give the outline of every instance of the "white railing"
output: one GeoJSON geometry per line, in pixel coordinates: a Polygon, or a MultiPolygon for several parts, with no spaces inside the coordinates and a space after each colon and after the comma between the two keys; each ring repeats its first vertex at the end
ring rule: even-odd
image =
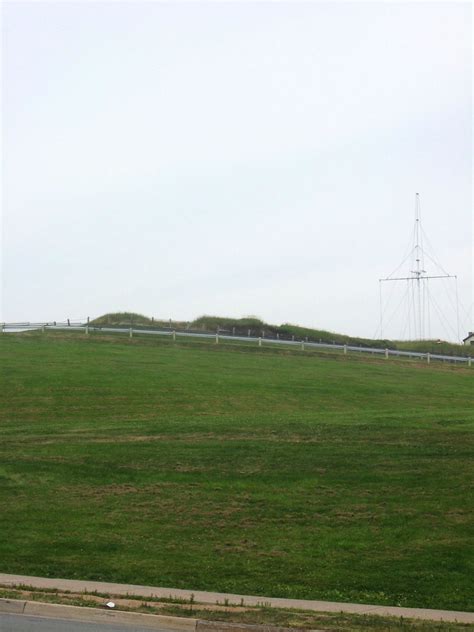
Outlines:
{"type": "Polygon", "coordinates": [[[44,323],[2,323],[2,333],[17,333],[34,330],[69,330],[73,329],[83,331],[86,335],[91,332],[124,333],[131,337],[135,335],[157,335],[171,337],[175,340],[180,337],[212,339],[217,343],[229,340],[247,342],[256,342],[260,347],[264,344],[293,346],[302,350],[307,348],[339,350],[344,354],[350,353],[362,353],[382,356],[387,359],[391,357],[402,357],[425,360],[428,364],[433,360],[437,361],[467,364],[472,367],[472,358],[468,356],[457,356],[438,354],[427,352],[406,351],[384,348],[373,348],[344,344],[316,342],[301,340],[248,336],[219,333],[183,331],[168,329],[139,329],[131,327],[103,327],[70,321],[64,322],[53,321],[44,323]]]}

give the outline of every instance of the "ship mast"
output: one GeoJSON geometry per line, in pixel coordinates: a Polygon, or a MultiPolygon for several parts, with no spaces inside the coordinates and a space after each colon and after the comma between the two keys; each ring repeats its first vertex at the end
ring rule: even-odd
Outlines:
{"type": "MultiPolygon", "coordinates": [[[[379,279],[380,309],[380,337],[383,338],[383,311],[382,286],[385,282],[406,281],[407,315],[408,332],[413,330],[414,338],[420,340],[424,339],[426,334],[426,324],[430,322],[429,294],[428,281],[435,279],[456,279],[456,303],[457,301],[457,277],[446,273],[435,275],[428,275],[425,269],[425,252],[423,244],[423,231],[421,222],[420,199],[419,193],[416,193],[415,202],[415,219],[412,248],[409,254],[395,271],[395,274],[411,255],[411,268],[409,276],[390,276],[379,279]]],[[[458,305],[456,305],[457,325],[457,337],[459,341],[459,314],[458,305]]]]}

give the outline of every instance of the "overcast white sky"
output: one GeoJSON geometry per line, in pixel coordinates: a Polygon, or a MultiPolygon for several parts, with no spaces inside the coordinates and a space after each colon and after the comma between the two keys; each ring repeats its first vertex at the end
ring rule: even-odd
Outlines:
{"type": "MultiPolygon", "coordinates": [[[[420,191],[424,226],[444,268],[459,277],[459,295],[464,308],[472,311],[472,149],[471,6],[467,3],[303,3],[293,2],[128,2],[6,2],[3,6],[3,170],[2,321],[95,317],[108,311],[130,310],[165,318],[191,319],[205,313],[238,316],[254,314],[274,323],[291,322],[359,335],[374,336],[379,322],[379,278],[388,275],[403,259],[412,229],[415,192],[420,191]]],[[[384,334],[399,337],[404,329],[404,314],[398,313],[384,334]]],[[[433,318],[431,334],[448,339],[450,332],[433,318]]],[[[449,313],[449,297],[440,291],[436,303],[449,313]]],[[[461,309],[461,334],[473,325],[461,309]]]]}

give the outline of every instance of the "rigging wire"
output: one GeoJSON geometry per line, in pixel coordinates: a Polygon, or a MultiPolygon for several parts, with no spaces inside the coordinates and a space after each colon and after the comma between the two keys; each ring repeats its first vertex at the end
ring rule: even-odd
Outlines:
{"type": "Polygon", "coordinates": [[[388,279],[389,279],[396,274],[407,260],[413,253],[413,248],[411,248],[397,268],[394,269],[390,275],[385,278],[388,279]]]}
{"type": "Polygon", "coordinates": [[[406,301],[407,307],[407,316],[403,325],[403,327],[401,333],[401,338],[403,341],[407,327],[409,331],[408,334],[410,338],[410,329],[409,324],[410,320],[409,305],[409,282],[407,279],[406,287],[403,300],[406,301]]]}
{"type": "MultiPolygon", "coordinates": [[[[422,226],[421,225],[421,230],[423,234],[425,241],[428,245],[432,255],[432,257],[430,257],[434,264],[438,266],[441,271],[445,274],[449,274],[442,266],[437,260],[435,253],[435,250],[422,226]]],[[[425,252],[426,254],[426,250],[425,248],[425,252]]]]}
{"type": "Polygon", "coordinates": [[[393,283],[387,300],[382,310],[383,303],[382,288],[382,283],[383,279],[379,279],[379,301],[381,309],[379,324],[377,328],[374,335],[374,339],[378,339],[379,330],[382,338],[382,323],[384,322],[384,318],[390,306],[392,300],[394,296],[396,287],[396,283],[393,283]]]}
{"type": "Polygon", "coordinates": [[[458,285],[457,276],[455,276],[455,280],[456,300],[456,312],[457,332],[457,342],[460,343],[460,339],[459,314],[459,308],[458,289],[458,285]]]}
{"type": "Polygon", "coordinates": [[[440,322],[443,326],[448,337],[448,339],[451,335],[449,331],[449,329],[450,329],[456,339],[456,333],[454,329],[452,327],[442,311],[438,305],[437,302],[430,292],[431,299],[434,306],[438,314],[440,321],[440,322]]]}
{"type": "Polygon", "coordinates": [[[389,319],[386,324],[386,328],[388,328],[397,314],[400,308],[404,303],[406,299],[406,292],[405,292],[398,304],[396,308],[389,319]]]}
{"type": "Polygon", "coordinates": [[[431,318],[430,311],[429,290],[429,281],[430,280],[426,279],[426,286],[427,302],[428,306],[427,315],[428,335],[428,339],[431,339],[431,318]]]}
{"type": "MultiPolygon", "coordinates": [[[[442,266],[437,263],[428,253],[425,253],[428,258],[434,265],[438,267],[441,272],[445,273],[451,278],[455,278],[455,289],[453,293],[452,288],[447,278],[440,278],[446,292],[446,295],[456,316],[457,322],[459,319],[459,308],[461,308],[464,313],[464,318],[462,319],[468,321],[470,320],[468,312],[461,301],[459,300],[459,296],[457,286],[457,278],[455,275],[448,275],[445,270],[442,266]]],[[[460,330],[460,322],[458,327],[460,330]]]]}

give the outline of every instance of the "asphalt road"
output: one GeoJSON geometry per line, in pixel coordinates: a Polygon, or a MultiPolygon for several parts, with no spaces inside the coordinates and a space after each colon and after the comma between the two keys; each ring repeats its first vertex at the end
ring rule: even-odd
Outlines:
{"type": "Polygon", "coordinates": [[[22,615],[0,614],[0,632],[150,632],[150,628],[138,628],[134,626],[129,626],[110,624],[87,623],[60,619],[55,619],[22,615]]]}

